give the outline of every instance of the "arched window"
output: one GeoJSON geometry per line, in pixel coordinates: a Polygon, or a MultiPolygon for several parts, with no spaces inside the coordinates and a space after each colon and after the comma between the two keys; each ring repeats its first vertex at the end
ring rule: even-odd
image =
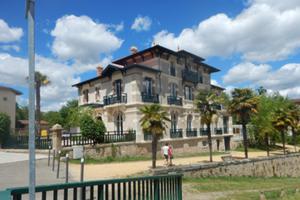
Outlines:
{"type": "Polygon", "coordinates": [[[115,116],[115,126],[117,134],[123,134],[123,114],[124,113],[120,112],[115,116]]]}
{"type": "Polygon", "coordinates": [[[187,118],[187,130],[191,130],[192,128],[192,115],[188,115],[187,118]]]}
{"type": "Polygon", "coordinates": [[[171,116],[171,130],[176,130],[177,128],[177,117],[176,113],[172,113],[171,116]]]}

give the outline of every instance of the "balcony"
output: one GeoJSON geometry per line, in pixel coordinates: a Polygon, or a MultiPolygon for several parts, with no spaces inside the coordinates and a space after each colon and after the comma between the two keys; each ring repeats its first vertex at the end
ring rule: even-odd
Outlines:
{"type": "Polygon", "coordinates": [[[183,129],[170,129],[170,137],[173,138],[182,138],[183,137],[182,130],[183,129]]]}
{"type": "Polygon", "coordinates": [[[207,136],[208,134],[208,130],[203,128],[200,128],[200,136],[207,136]]]}
{"type": "Polygon", "coordinates": [[[222,132],[222,128],[215,128],[214,132],[215,130],[215,135],[222,135],[223,131],[222,132]]]}
{"type": "Polygon", "coordinates": [[[108,105],[110,105],[118,103],[127,103],[127,93],[124,93],[120,95],[114,95],[104,96],[104,100],[103,101],[105,106],[108,105]]]}
{"type": "Polygon", "coordinates": [[[183,81],[188,81],[194,83],[194,84],[203,83],[202,76],[197,72],[192,71],[187,69],[183,69],[185,70],[182,70],[182,77],[183,81]]]}
{"type": "Polygon", "coordinates": [[[142,100],[143,102],[150,103],[159,103],[159,95],[157,94],[148,94],[144,92],[141,93],[142,100]]]}
{"type": "Polygon", "coordinates": [[[173,96],[168,96],[167,99],[169,105],[175,105],[182,106],[182,98],[181,97],[173,96]]]}
{"type": "Polygon", "coordinates": [[[186,136],[189,137],[197,137],[197,129],[195,128],[193,129],[186,129],[186,136]]]}

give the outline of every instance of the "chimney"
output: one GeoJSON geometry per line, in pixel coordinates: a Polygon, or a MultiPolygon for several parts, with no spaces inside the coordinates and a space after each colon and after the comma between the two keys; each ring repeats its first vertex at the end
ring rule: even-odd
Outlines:
{"type": "Polygon", "coordinates": [[[97,66],[96,70],[97,68],[97,76],[101,76],[103,71],[103,67],[100,65],[98,66],[97,66]]]}
{"type": "Polygon", "coordinates": [[[138,48],[134,46],[133,45],[130,49],[131,54],[136,54],[138,52],[138,48]]]}

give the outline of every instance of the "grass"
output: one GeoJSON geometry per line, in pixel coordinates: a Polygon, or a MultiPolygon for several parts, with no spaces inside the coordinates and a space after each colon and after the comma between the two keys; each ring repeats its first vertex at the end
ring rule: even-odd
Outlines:
{"type": "MultiPolygon", "coordinates": [[[[257,152],[266,151],[265,147],[248,147],[248,152],[257,152]]],[[[270,151],[280,150],[283,148],[276,146],[271,146],[270,149],[270,151]]],[[[239,146],[235,149],[233,150],[240,152],[244,152],[244,148],[243,146],[239,146]]]]}
{"type": "Polygon", "coordinates": [[[289,178],[277,177],[269,178],[247,177],[211,177],[209,178],[184,178],[184,183],[190,184],[193,189],[199,192],[224,192],[224,196],[218,200],[224,200],[228,199],[233,200],[255,200],[255,199],[259,200],[259,192],[263,191],[267,199],[278,200],[276,199],[293,200],[300,199],[300,194],[295,194],[295,190],[300,187],[300,178],[289,178]],[[280,194],[282,189],[284,190],[286,194],[284,198],[280,198],[280,194]]]}
{"type": "MultiPolygon", "coordinates": [[[[114,163],[126,162],[143,161],[149,161],[151,160],[151,156],[129,156],[117,157],[107,156],[109,157],[101,158],[90,158],[92,157],[85,158],[85,164],[95,164],[114,163]]],[[[173,159],[179,158],[190,157],[197,157],[202,156],[200,157],[209,156],[209,153],[207,152],[201,152],[199,153],[192,153],[182,154],[177,156],[173,159]]],[[[71,159],[70,162],[71,163],[76,164],[80,164],[80,160],[71,159]]],[[[213,152],[213,155],[222,155],[227,154],[224,152],[213,152]]],[[[159,156],[157,160],[161,160],[164,159],[159,156]]]]}

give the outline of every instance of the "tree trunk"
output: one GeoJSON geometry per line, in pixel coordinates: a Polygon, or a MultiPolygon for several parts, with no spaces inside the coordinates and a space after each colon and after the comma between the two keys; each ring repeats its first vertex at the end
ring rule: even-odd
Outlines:
{"type": "Polygon", "coordinates": [[[282,140],[283,148],[284,156],[286,154],[285,143],[285,134],[283,130],[281,133],[282,140]]]}
{"type": "Polygon", "coordinates": [[[156,134],[152,134],[152,168],[156,168],[156,163],[157,151],[157,147],[158,139],[156,134]]]}
{"type": "Polygon", "coordinates": [[[269,142],[269,138],[268,134],[266,134],[265,139],[266,149],[267,151],[267,155],[269,158],[270,154],[269,142]]]}
{"type": "Polygon", "coordinates": [[[37,81],[36,84],[36,122],[37,120],[36,129],[37,133],[35,134],[40,135],[40,113],[41,115],[40,110],[40,86],[41,88],[39,81],[37,81]]]}
{"type": "Polygon", "coordinates": [[[209,152],[210,162],[213,162],[212,147],[212,142],[211,131],[210,124],[205,124],[207,125],[208,139],[209,152]]]}
{"type": "Polygon", "coordinates": [[[247,136],[246,123],[242,123],[242,127],[243,139],[244,147],[245,157],[247,160],[248,156],[248,140],[247,136]]]}

